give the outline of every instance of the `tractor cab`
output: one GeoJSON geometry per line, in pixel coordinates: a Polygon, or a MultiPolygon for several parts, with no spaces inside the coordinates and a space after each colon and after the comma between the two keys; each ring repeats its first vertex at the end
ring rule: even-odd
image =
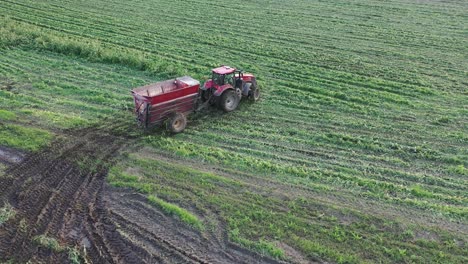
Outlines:
{"type": "Polygon", "coordinates": [[[228,66],[222,66],[212,70],[212,78],[213,84],[218,86],[222,86],[226,84],[230,84],[234,87],[234,81],[236,70],[235,68],[232,68],[228,66]]]}

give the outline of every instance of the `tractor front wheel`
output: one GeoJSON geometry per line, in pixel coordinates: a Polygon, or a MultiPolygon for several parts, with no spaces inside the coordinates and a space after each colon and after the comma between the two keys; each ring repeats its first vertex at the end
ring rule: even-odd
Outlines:
{"type": "Polygon", "coordinates": [[[258,87],[256,87],[252,89],[249,92],[249,98],[255,102],[259,100],[260,96],[260,91],[258,87]]]}
{"type": "Polygon", "coordinates": [[[168,130],[173,133],[178,133],[182,132],[185,128],[187,123],[187,120],[184,114],[180,113],[176,113],[170,118],[167,126],[168,130]]]}
{"type": "Polygon", "coordinates": [[[230,112],[236,109],[238,105],[240,100],[237,94],[234,90],[226,90],[221,96],[219,103],[220,108],[224,111],[226,112],[230,112]]]}

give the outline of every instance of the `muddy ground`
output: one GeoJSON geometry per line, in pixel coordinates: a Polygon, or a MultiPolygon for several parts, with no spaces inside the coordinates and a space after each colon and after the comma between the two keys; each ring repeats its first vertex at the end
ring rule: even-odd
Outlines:
{"type": "Polygon", "coordinates": [[[184,225],[176,219],[163,213],[156,208],[147,204],[145,197],[129,190],[112,188],[106,184],[105,180],[108,170],[119,154],[120,150],[133,139],[97,129],[86,129],[78,131],[69,131],[54,142],[47,148],[39,152],[26,155],[8,148],[1,148],[0,161],[8,166],[4,176],[0,178],[0,206],[10,203],[17,213],[0,227],[0,262],[11,260],[18,263],[70,263],[69,249],[74,249],[80,252],[82,263],[277,263],[277,261],[256,254],[228,242],[221,220],[217,228],[201,232],[184,225]],[[42,235],[57,239],[63,249],[59,250],[36,243],[35,238],[42,235]]]}

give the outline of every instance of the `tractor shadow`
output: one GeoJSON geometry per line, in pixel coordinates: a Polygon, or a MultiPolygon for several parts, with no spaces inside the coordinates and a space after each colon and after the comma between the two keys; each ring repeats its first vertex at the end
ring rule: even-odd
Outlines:
{"type": "MultiPolygon", "coordinates": [[[[221,122],[227,117],[234,116],[240,112],[249,112],[254,110],[258,102],[253,102],[246,99],[243,99],[240,103],[237,109],[231,112],[225,112],[217,107],[216,105],[208,106],[188,116],[188,122],[186,130],[193,130],[201,131],[210,127],[215,126],[221,122]]],[[[175,135],[168,132],[166,132],[170,135],[175,135]]]]}

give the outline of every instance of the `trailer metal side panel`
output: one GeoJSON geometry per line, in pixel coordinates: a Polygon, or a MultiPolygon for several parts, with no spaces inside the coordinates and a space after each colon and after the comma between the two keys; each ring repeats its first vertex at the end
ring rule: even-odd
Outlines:
{"type": "Polygon", "coordinates": [[[146,127],[159,125],[175,113],[182,113],[186,115],[194,111],[198,97],[200,82],[188,76],[184,76],[173,80],[169,80],[156,83],[136,88],[131,91],[134,98],[135,108],[135,113],[140,124],[146,127]]]}
{"type": "Polygon", "coordinates": [[[148,109],[148,114],[149,118],[148,122],[148,126],[158,125],[166,119],[176,112],[186,114],[193,112],[194,108],[198,96],[198,92],[193,94],[190,94],[186,96],[169,101],[150,106],[148,109]]]}

